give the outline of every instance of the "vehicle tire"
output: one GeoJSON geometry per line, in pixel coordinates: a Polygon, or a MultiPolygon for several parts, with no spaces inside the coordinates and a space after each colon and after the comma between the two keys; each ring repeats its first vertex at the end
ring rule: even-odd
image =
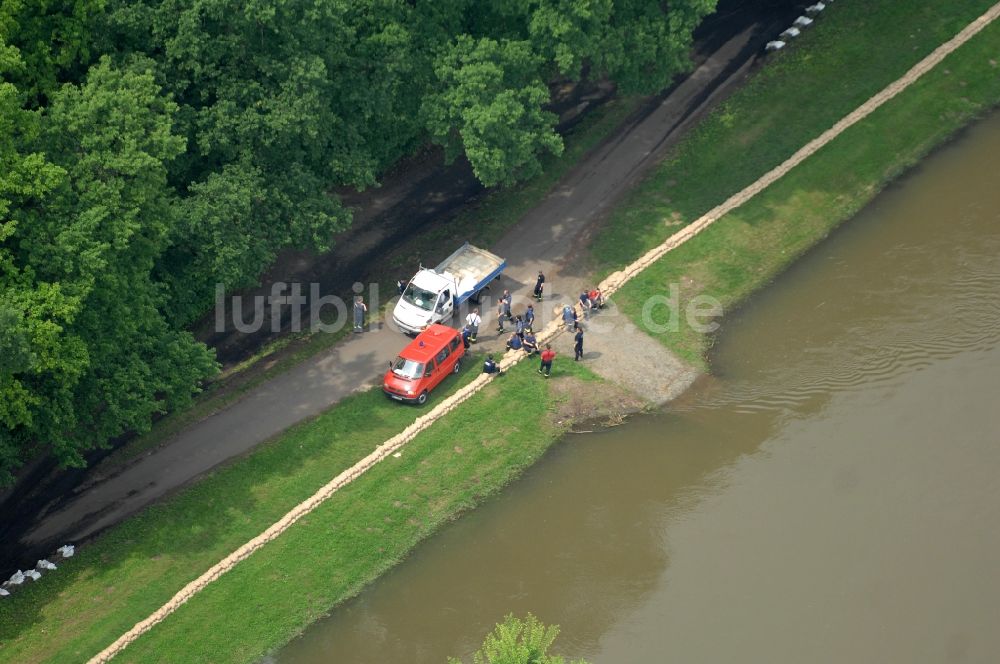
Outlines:
{"type": "Polygon", "coordinates": [[[455,364],[452,370],[452,374],[456,374],[460,373],[461,367],[461,362],[460,360],[455,362],[455,364]]]}
{"type": "Polygon", "coordinates": [[[423,405],[427,402],[428,398],[428,393],[425,389],[418,397],[416,401],[417,405],[423,405]]]}

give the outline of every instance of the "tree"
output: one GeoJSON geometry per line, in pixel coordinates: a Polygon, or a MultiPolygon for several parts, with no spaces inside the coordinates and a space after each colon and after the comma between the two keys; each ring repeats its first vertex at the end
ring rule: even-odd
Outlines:
{"type": "Polygon", "coordinates": [[[48,95],[64,82],[80,82],[93,58],[93,30],[95,17],[103,11],[105,0],[5,0],[0,5],[0,39],[18,49],[26,65],[18,71],[12,81],[23,93],[31,106],[44,105],[48,95]]]}
{"type": "Polygon", "coordinates": [[[593,75],[607,77],[617,83],[621,92],[654,94],[669,85],[673,77],[690,67],[689,55],[693,31],[705,16],[714,11],[717,0],[675,0],[668,4],[653,0],[614,0],[614,8],[610,20],[604,27],[593,56],[593,75]]]}
{"type": "MultiPolygon", "coordinates": [[[[523,619],[517,618],[510,614],[505,617],[503,622],[497,624],[492,632],[486,638],[481,648],[473,656],[473,664],[565,664],[566,660],[562,657],[548,654],[548,650],[552,645],[559,633],[558,626],[546,626],[530,613],[523,619]]],[[[449,657],[449,664],[462,664],[460,660],[449,657]]],[[[587,664],[582,660],[577,660],[576,664],[587,664]]]]}
{"type": "Polygon", "coordinates": [[[539,76],[541,60],[524,41],[498,41],[487,38],[476,39],[463,35],[438,58],[434,68],[440,91],[428,93],[422,111],[434,140],[445,147],[447,158],[452,161],[463,150],[479,180],[486,185],[509,184],[538,173],[541,169],[540,155],[544,153],[561,154],[563,147],[562,138],[553,130],[557,117],[541,108],[549,99],[548,89],[539,76]]]}
{"type": "Polygon", "coordinates": [[[6,221],[0,247],[0,307],[8,324],[0,342],[15,349],[24,340],[31,351],[4,370],[2,388],[5,399],[0,432],[0,472],[8,473],[12,464],[42,450],[50,452],[64,465],[82,465],[83,453],[127,431],[146,431],[152,415],[186,402],[201,380],[214,370],[211,353],[186,332],[172,329],[162,315],[163,289],[150,278],[155,260],[167,242],[176,219],[174,200],[166,183],[167,163],[184,149],[184,138],[172,134],[172,116],[177,107],[162,96],[145,61],[135,60],[130,68],[118,69],[106,57],[90,70],[82,86],[66,85],[51,95],[51,104],[40,117],[35,142],[52,162],[41,166],[45,179],[29,189],[16,189],[19,198],[6,221]]]}
{"type": "Polygon", "coordinates": [[[583,64],[590,61],[598,51],[607,26],[615,10],[613,0],[542,0],[531,14],[529,22],[529,33],[535,49],[546,61],[553,63],[560,74],[579,80],[583,64]]]}

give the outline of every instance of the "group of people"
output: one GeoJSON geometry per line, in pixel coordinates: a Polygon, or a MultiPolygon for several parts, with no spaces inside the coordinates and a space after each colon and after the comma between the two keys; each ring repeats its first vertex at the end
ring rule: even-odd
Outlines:
{"type": "MultiPolygon", "coordinates": [[[[589,319],[591,312],[603,308],[605,303],[603,295],[600,289],[595,287],[594,289],[582,291],[579,297],[580,310],[583,314],[584,320],[589,319]]],[[[564,304],[562,312],[562,319],[567,328],[567,331],[573,332],[579,325],[579,316],[575,307],[569,304],[564,304]]]]}
{"type": "MultiPolygon", "coordinates": [[[[545,344],[545,349],[540,351],[536,337],[532,329],[535,318],[534,305],[528,304],[524,315],[513,315],[511,308],[512,298],[509,290],[504,290],[497,304],[497,332],[505,333],[504,322],[511,322],[514,328],[506,342],[506,349],[511,350],[522,350],[529,355],[539,354],[541,362],[538,372],[547,377],[551,374],[552,362],[556,355],[549,344],[545,344]]],[[[562,315],[568,331],[574,333],[574,360],[579,362],[583,357],[584,330],[580,323],[576,307],[568,304],[563,307],[562,315]]],[[[603,308],[605,304],[604,296],[598,287],[581,292],[579,297],[580,309],[585,320],[589,319],[591,312],[603,308]]],[[[467,318],[467,323],[463,331],[463,339],[468,349],[470,342],[474,342],[481,319],[477,308],[467,318]]],[[[491,354],[484,363],[484,373],[501,375],[502,373],[491,354]]],[[[540,301],[543,295],[545,279],[543,273],[539,272],[534,291],[535,298],[540,301]]]]}
{"type": "MultiPolygon", "coordinates": [[[[540,366],[537,372],[547,378],[551,375],[552,363],[557,354],[552,349],[550,344],[546,344],[544,349],[540,353],[540,366]]],[[[484,362],[483,373],[497,375],[503,375],[503,371],[499,367],[491,353],[484,362]]]]}
{"type": "MultiPolygon", "coordinates": [[[[505,331],[504,326],[505,322],[509,322],[513,324],[518,334],[521,334],[525,328],[530,328],[534,325],[535,317],[534,305],[529,303],[524,314],[516,316],[512,314],[512,297],[509,290],[505,289],[498,302],[497,309],[497,332],[502,334],[505,331]]],[[[470,321],[467,316],[467,323],[470,321]]],[[[478,314],[478,309],[474,311],[478,314]]]]}

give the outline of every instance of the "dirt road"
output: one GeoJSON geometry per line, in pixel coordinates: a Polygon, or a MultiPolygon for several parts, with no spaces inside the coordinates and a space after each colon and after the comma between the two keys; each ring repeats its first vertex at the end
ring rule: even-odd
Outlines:
{"type": "MultiPolygon", "coordinates": [[[[293,424],[320,413],[346,395],[375,383],[382,369],[403,344],[404,338],[392,330],[379,328],[357,336],[263,384],[226,409],[188,428],[174,439],[114,475],[65,500],[33,519],[35,526],[18,535],[18,558],[31,558],[62,542],[80,541],[116,523],[222,463],[244,453],[293,424]]],[[[510,263],[501,287],[510,288],[517,296],[526,297],[538,269],[545,269],[551,286],[550,299],[572,298],[587,281],[583,266],[573,259],[606,210],[653,165],[677,136],[710,104],[736,87],[760,51],[761,44],[773,35],[774,25],[755,24],[724,43],[669,95],[588,155],[549,196],[492,248],[510,263]]],[[[482,328],[490,330],[492,321],[487,318],[482,328]]],[[[487,345],[498,341],[485,334],[487,345]]]]}

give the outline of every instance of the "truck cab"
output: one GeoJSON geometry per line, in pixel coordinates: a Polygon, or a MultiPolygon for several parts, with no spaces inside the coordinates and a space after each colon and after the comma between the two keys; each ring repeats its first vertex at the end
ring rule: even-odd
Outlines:
{"type": "Polygon", "coordinates": [[[421,268],[406,286],[393,311],[393,321],[404,333],[417,334],[434,324],[450,320],[456,309],[469,299],[475,300],[483,290],[487,289],[492,281],[499,278],[506,265],[505,260],[486,250],[475,247],[467,242],[435,268],[421,268]]]}
{"type": "Polygon", "coordinates": [[[454,310],[453,280],[432,270],[422,269],[414,277],[406,287],[393,313],[395,321],[404,331],[416,333],[428,325],[450,319],[454,310]]]}
{"type": "Polygon", "coordinates": [[[401,402],[424,404],[428,399],[430,392],[448,375],[459,373],[465,350],[459,331],[444,325],[434,324],[423,331],[402,350],[395,360],[389,363],[389,368],[383,379],[383,391],[388,397],[401,402]]]}

